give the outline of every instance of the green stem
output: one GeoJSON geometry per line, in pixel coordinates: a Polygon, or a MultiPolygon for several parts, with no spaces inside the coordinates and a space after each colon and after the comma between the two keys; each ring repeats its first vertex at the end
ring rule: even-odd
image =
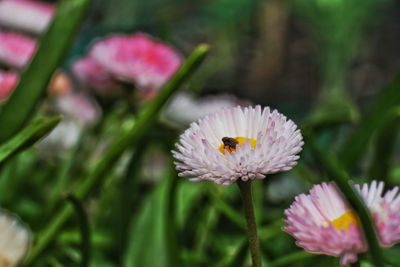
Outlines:
{"type": "Polygon", "coordinates": [[[387,123],[386,119],[390,118],[390,114],[400,103],[400,74],[395,77],[395,79],[387,85],[377,97],[373,104],[358,126],[342,146],[339,154],[341,161],[346,169],[354,167],[369,146],[366,145],[373,136],[376,130],[380,128],[387,123]]]}
{"type": "Polygon", "coordinates": [[[177,238],[178,234],[176,218],[176,203],[178,180],[178,176],[175,167],[171,161],[171,168],[169,177],[167,177],[168,179],[167,191],[165,205],[165,217],[166,223],[163,225],[165,226],[166,242],[168,253],[168,267],[181,266],[180,262],[179,255],[178,240],[177,238]]]}
{"type": "MultiPolygon", "coordinates": [[[[96,188],[100,187],[103,183],[108,173],[119,159],[126,149],[130,147],[135,147],[142,139],[149,128],[157,118],[158,113],[167,101],[181,86],[190,76],[200,64],[207,54],[209,47],[206,45],[199,45],[188,58],[183,65],[152,101],[141,110],[135,123],[129,130],[125,132],[114,142],[101,160],[96,165],[94,169],[78,187],[74,192],[77,199],[84,200],[96,188]]],[[[70,206],[64,206],[50,221],[48,226],[44,227],[43,232],[38,234],[38,238],[35,246],[25,262],[25,266],[32,266],[32,262],[47,248],[54,237],[70,217],[73,211],[70,206]]]]}
{"type": "Polygon", "coordinates": [[[88,220],[87,215],[82,205],[81,201],[80,201],[72,195],[68,195],[66,199],[71,202],[75,210],[79,222],[81,237],[81,256],[82,258],[81,263],[81,267],[88,267],[90,263],[91,241],[90,227],[89,224],[88,220]]]}
{"type": "Polygon", "coordinates": [[[354,187],[350,185],[350,178],[344,170],[344,168],[340,166],[336,158],[328,152],[321,149],[311,135],[304,133],[307,142],[310,146],[315,156],[321,163],[330,178],[336,183],[339,188],[347,198],[350,204],[358,214],[362,225],[375,266],[380,267],[384,266],[383,256],[376,233],[373,219],[364,203],[357,192],[355,191],[354,187]]]}
{"type": "Polygon", "coordinates": [[[238,179],[237,183],[239,187],[240,192],[244,208],[247,225],[248,229],[249,243],[253,267],[262,267],[261,261],[261,257],[258,238],[257,233],[256,219],[255,218],[253,204],[251,189],[251,181],[244,182],[240,179],[238,179]]]}

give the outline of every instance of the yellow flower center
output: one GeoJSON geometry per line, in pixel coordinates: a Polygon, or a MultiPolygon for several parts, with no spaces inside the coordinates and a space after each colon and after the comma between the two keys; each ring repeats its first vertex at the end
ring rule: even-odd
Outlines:
{"type": "Polygon", "coordinates": [[[227,137],[223,137],[225,138],[222,138],[223,143],[220,145],[219,150],[221,153],[225,155],[225,150],[226,150],[230,153],[233,151],[237,152],[236,151],[236,145],[238,145],[240,146],[248,140],[250,140],[251,146],[253,148],[255,148],[257,143],[257,141],[256,140],[252,138],[242,137],[237,137],[233,138],[227,137]]]}
{"type": "Polygon", "coordinates": [[[360,223],[359,220],[358,215],[353,211],[348,211],[338,218],[332,221],[331,224],[339,231],[341,231],[341,229],[348,231],[350,226],[350,223],[353,223],[354,227],[358,227],[360,223]]]}

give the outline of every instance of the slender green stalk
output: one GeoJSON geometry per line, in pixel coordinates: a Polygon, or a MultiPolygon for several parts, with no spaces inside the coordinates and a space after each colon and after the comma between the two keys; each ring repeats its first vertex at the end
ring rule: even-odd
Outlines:
{"type": "MultiPolygon", "coordinates": [[[[159,112],[168,99],[173,95],[190,76],[204,59],[209,49],[208,45],[199,45],[189,57],[178,71],[151,102],[140,112],[136,121],[132,128],[120,136],[111,146],[104,156],[98,163],[90,175],[75,189],[74,194],[77,199],[83,200],[97,187],[102,185],[108,173],[126,149],[137,145],[145,135],[146,132],[156,119],[159,112]]],[[[70,206],[64,206],[50,221],[48,226],[43,228],[43,232],[38,234],[38,238],[35,246],[25,262],[25,266],[32,266],[32,262],[47,248],[54,237],[66,222],[72,214],[73,210],[70,206]]]]}
{"type": "Polygon", "coordinates": [[[386,118],[392,112],[392,108],[398,106],[400,103],[400,75],[397,75],[393,81],[387,85],[374,102],[367,113],[363,118],[359,125],[346,141],[341,149],[340,158],[343,165],[347,168],[354,166],[364,153],[368,147],[366,145],[372,137],[377,129],[381,128],[386,122],[383,118],[386,118]]]}
{"type": "Polygon", "coordinates": [[[248,231],[249,243],[252,261],[252,267],[261,267],[262,265],[261,261],[261,257],[258,238],[257,233],[256,219],[255,219],[251,189],[251,181],[244,182],[240,179],[238,179],[237,183],[239,187],[240,192],[243,204],[247,223],[248,231]]]}
{"type": "Polygon", "coordinates": [[[118,208],[116,206],[118,219],[118,227],[115,229],[117,236],[116,235],[118,254],[118,265],[123,265],[123,258],[127,245],[127,241],[129,237],[129,225],[133,216],[137,211],[137,209],[132,207],[138,207],[139,197],[139,190],[138,186],[139,182],[139,176],[141,169],[142,163],[143,155],[148,145],[147,140],[137,145],[131,157],[127,168],[121,180],[119,191],[120,194],[119,199],[120,203],[118,208]]]}
{"type": "MultiPolygon", "coordinates": [[[[45,136],[53,130],[60,121],[62,117],[56,116],[54,117],[41,119],[29,125],[24,129],[18,133],[11,139],[5,143],[0,146],[0,164],[2,164],[8,159],[19,152],[30,147],[31,146],[40,139],[45,136]]],[[[7,127],[2,127],[0,132],[7,127]]]]}
{"type": "Polygon", "coordinates": [[[89,224],[88,220],[87,215],[83,207],[81,202],[77,198],[72,195],[68,195],[66,199],[71,202],[74,208],[79,221],[81,241],[81,256],[82,258],[81,263],[81,267],[88,267],[90,262],[91,241],[91,237],[89,224]]]}
{"type": "Polygon", "coordinates": [[[380,178],[378,179],[385,181],[387,180],[392,158],[395,152],[395,143],[397,139],[400,128],[400,108],[396,107],[388,114],[390,115],[385,124],[381,129],[376,129],[377,133],[374,144],[374,149],[373,154],[369,168],[368,177],[370,180],[380,178]]]}
{"type": "Polygon", "coordinates": [[[178,180],[178,176],[175,167],[171,161],[171,169],[169,172],[168,178],[167,191],[165,205],[165,219],[166,221],[164,225],[165,226],[166,240],[166,246],[168,251],[167,255],[168,259],[168,266],[170,267],[181,266],[179,257],[178,242],[178,232],[176,218],[176,203],[178,180]]]}
{"type": "Polygon", "coordinates": [[[58,6],[53,21],[46,34],[42,38],[38,50],[27,68],[22,74],[19,83],[11,96],[1,109],[0,114],[0,124],[3,128],[0,132],[0,143],[4,142],[16,134],[35,113],[34,111],[40,100],[46,91],[47,85],[51,78],[54,72],[60,65],[82,21],[90,3],[90,0],[62,0],[58,6]]]}
{"type": "Polygon", "coordinates": [[[328,152],[321,149],[317,144],[313,137],[305,133],[306,142],[311,148],[315,156],[321,163],[330,178],[336,183],[339,188],[347,198],[349,202],[359,216],[369,247],[375,266],[380,267],[384,267],[383,255],[377,238],[373,220],[367,208],[357,192],[355,190],[350,184],[350,178],[344,170],[344,168],[340,166],[336,158],[328,152]]]}

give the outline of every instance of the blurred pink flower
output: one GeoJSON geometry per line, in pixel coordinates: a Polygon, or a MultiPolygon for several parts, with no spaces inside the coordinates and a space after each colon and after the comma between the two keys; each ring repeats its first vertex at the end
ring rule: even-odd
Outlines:
{"type": "Polygon", "coordinates": [[[181,59],[177,52],[171,47],[158,41],[147,35],[142,33],[138,33],[134,35],[113,35],[99,41],[94,44],[90,51],[90,56],[106,68],[106,70],[120,80],[134,83],[138,89],[157,91],[177,70],[181,63],[181,59]]]}
{"type": "Polygon", "coordinates": [[[56,109],[64,115],[66,119],[70,119],[74,121],[83,126],[86,126],[94,124],[98,121],[101,115],[100,109],[97,103],[93,99],[86,95],[82,93],[76,93],[72,92],[64,95],[58,96],[56,100],[56,109]]]}
{"type": "Polygon", "coordinates": [[[79,81],[83,83],[86,86],[93,89],[98,93],[107,95],[118,94],[120,93],[122,88],[120,83],[118,83],[106,69],[103,65],[99,63],[94,59],[88,56],[75,61],[72,67],[72,71],[79,81]]]}
{"type": "Polygon", "coordinates": [[[45,30],[50,22],[54,14],[55,10],[55,5],[48,3],[38,1],[24,0],[4,0],[0,2],[0,25],[36,34],[39,34],[45,30]]]}
{"type": "Polygon", "coordinates": [[[16,86],[18,82],[18,74],[14,72],[6,72],[0,71],[0,101],[6,100],[16,86]]]}
{"type": "Polygon", "coordinates": [[[16,33],[6,32],[0,32],[0,61],[3,63],[12,67],[22,68],[27,64],[35,52],[36,50],[37,44],[35,40],[29,37],[21,35],[16,33]]]}
{"type": "MultiPolygon", "coordinates": [[[[344,265],[356,262],[358,253],[366,252],[368,246],[363,234],[360,224],[358,216],[352,209],[347,202],[345,198],[337,188],[334,183],[324,183],[321,185],[315,185],[310,191],[309,195],[302,194],[296,197],[294,203],[285,212],[287,219],[285,220],[286,226],[282,229],[297,239],[296,244],[301,247],[310,252],[321,253],[333,256],[341,257],[340,263],[344,265]]],[[[361,189],[359,185],[355,185],[356,189],[360,194],[365,203],[374,217],[377,230],[381,245],[386,246],[390,246],[394,243],[400,241],[400,197],[397,195],[398,191],[397,187],[388,191],[382,198],[383,186],[383,181],[378,184],[375,180],[370,185],[364,184],[361,189]]]]}

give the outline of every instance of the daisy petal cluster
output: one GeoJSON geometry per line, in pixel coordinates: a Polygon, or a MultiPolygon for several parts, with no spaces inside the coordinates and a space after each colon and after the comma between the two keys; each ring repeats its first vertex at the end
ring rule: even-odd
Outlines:
{"type": "Polygon", "coordinates": [[[0,266],[11,267],[18,266],[22,261],[27,254],[30,248],[31,243],[30,232],[16,217],[6,212],[1,210],[0,213],[0,266]]]}
{"type": "Polygon", "coordinates": [[[15,68],[21,68],[25,66],[29,61],[35,52],[36,50],[37,44],[36,40],[26,36],[15,33],[9,32],[0,32],[0,61],[4,64],[8,65],[15,68]]]}
{"type": "MultiPolygon", "coordinates": [[[[345,199],[334,183],[324,184],[314,186],[308,195],[302,194],[296,197],[294,203],[285,212],[287,219],[284,220],[286,224],[282,229],[297,239],[296,244],[301,247],[310,252],[319,253],[340,257],[340,263],[344,265],[357,262],[357,254],[365,252],[368,246],[363,233],[358,216],[345,199]]],[[[383,187],[383,182],[378,183],[374,180],[370,185],[364,184],[361,188],[358,184],[355,187],[374,217],[379,238],[382,246],[389,246],[396,242],[400,242],[400,228],[399,223],[400,215],[398,191],[397,187],[388,191],[382,197],[383,187]]]]}
{"type": "Polygon", "coordinates": [[[310,191],[309,195],[302,194],[296,197],[294,203],[284,212],[287,217],[285,221],[286,225],[283,230],[294,236],[297,240],[296,244],[310,252],[321,253],[333,256],[341,257],[341,264],[344,265],[357,261],[357,254],[367,250],[367,246],[360,228],[359,219],[336,187],[334,183],[315,185],[310,191]]]}
{"type": "Polygon", "coordinates": [[[193,177],[192,181],[208,180],[223,185],[230,185],[238,179],[245,181],[265,178],[265,175],[288,170],[297,164],[298,155],[304,143],[300,132],[295,123],[275,110],[271,111],[268,106],[263,109],[259,106],[244,108],[239,106],[224,109],[209,115],[192,124],[180,137],[180,141],[176,145],[178,151],[172,151],[173,155],[178,161],[174,163],[180,172],[179,176],[193,177]]]}
{"type": "Polygon", "coordinates": [[[359,184],[354,186],[361,196],[374,218],[379,238],[382,246],[389,247],[395,243],[400,241],[400,197],[398,194],[399,189],[397,186],[393,189],[389,190],[383,195],[384,183],[374,181],[369,185],[364,183],[361,188],[359,184]]]}
{"type": "Polygon", "coordinates": [[[113,35],[100,40],[94,43],[86,57],[77,61],[73,67],[74,74],[84,83],[88,86],[92,88],[101,90],[105,87],[111,87],[115,86],[115,81],[119,81],[125,83],[133,83],[138,90],[156,92],[177,70],[181,64],[181,58],[177,52],[171,47],[143,33],[138,33],[133,35],[113,35]]]}
{"type": "Polygon", "coordinates": [[[52,4],[44,2],[28,0],[4,0],[0,2],[0,24],[6,26],[4,27],[25,31],[31,33],[38,34],[42,33],[46,29],[52,18],[54,14],[55,10],[55,6],[52,4]]]}

